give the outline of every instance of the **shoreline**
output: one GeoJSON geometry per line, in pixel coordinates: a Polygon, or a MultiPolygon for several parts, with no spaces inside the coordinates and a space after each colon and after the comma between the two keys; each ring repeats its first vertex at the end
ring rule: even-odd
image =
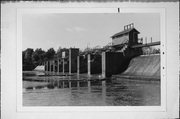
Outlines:
{"type": "MultiPolygon", "coordinates": [[[[136,80],[149,81],[160,81],[160,77],[154,76],[155,77],[149,76],[134,75],[130,75],[122,74],[112,75],[111,77],[107,77],[103,78],[98,76],[99,75],[93,74],[92,73],[91,77],[88,77],[87,74],[82,74],[76,75],[78,74],[74,74],[70,77],[77,78],[79,77],[80,78],[76,80],[86,80],[86,78],[90,80],[107,80],[112,79],[112,80],[116,78],[116,79],[121,78],[132,80],[136,80]]],[[[43,75],[38,76],[34,76],[30,75],[28,76],[23,76],[23,81],[35,81],[42,82],[46,81],[46,80],[51,78],[55,80],[68,80],[69,76],[52,75],[47,75],[41,76],[43,75]],[[38,80],[36,79],[39,78],[38,80]]],[[[75,80],[77,79],[73,79],[73,81],[75,80]]]]}
{"type": "Polygon", "coordinates": [[[117,74],[119,75],[114,75],[110,78],[123,78],[131,80],[137,80],[150,81],[160,81],[160,77],[144,76],[131,75],[117,74]]]}

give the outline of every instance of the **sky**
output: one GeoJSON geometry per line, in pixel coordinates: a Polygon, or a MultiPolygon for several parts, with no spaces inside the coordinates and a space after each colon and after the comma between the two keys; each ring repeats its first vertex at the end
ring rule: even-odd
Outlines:
{"type": "Polygon", "coordinates": [[[132,23],[134,23],[134,27],[140,32],[139,37],[147,37],[149,43],[152,36],[153,41],[160,41],[160,18],[159,14],[155,13],[48,13],[46,14],[27,14],[23,15],[22,24],[22,37],[23,41],[22,46],[23,50],[30,48],[36,49],[37,48],[41,48],[46,51],[48,49],[53,47],[56,51],[59,47],[63,48],[67,48],[74,47],[79,48],[82,50],[88,47],[92,48],[98,46],[102,47],[106,45],[112,41],[111,36],[123,30],[125,25],[132,23]]]}

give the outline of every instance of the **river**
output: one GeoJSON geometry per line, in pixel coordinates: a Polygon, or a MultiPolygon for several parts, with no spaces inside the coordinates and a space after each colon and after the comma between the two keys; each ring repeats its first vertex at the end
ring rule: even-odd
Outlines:
{"type": "Polygon", "coordinates": [[[147,81],[118,78],[108,81],[97,81],[93,82],[87,81],[75,81],[70,84],[68,82],[64,82],[63,86],[57,85],[58,84],[53,84],[50,82],[43,82],[27,81],[23,81],[23,106],[159,106],[160,104],[160,82],[158,81],[147,81]],[[32,87],[34,86],[35,88],[32,87]]]}

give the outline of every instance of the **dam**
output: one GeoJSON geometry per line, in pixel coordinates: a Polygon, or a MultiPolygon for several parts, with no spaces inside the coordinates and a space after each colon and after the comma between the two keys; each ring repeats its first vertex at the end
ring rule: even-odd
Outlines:
{"type": "Polygon", "coordinates": [[[36,69],[44,67],[44,71],[50,74],[58,75],[61,74],[69,74],[67,75],[75,74],[79,75],[82,74],[86,74],[90,76],[94,74],[99,74],[104,78],[119,74],[126,75],[135,76],[133,77],[143,76],[148,78],[152,77],[153,79],[158,78],[156,79],[160,79],[160,56],[156,55],[142,56],[143,54],[142,48],[144,47],[148,47],[160,45],[160,42],[152,42],[152,38],[150,43],[144,43],[143,44],[142,39],[138,38],[139,31],[134,28],[134,24],[130,24],[126,26],[124,26],[124,30],[111,36],[112,40],[112,44],[105,48],[98,49],[98,53],[94,51],[90,51],[85,53],[80,53],[78,48],[70,48],[64,52],[62,53],[62,57],[55,56],[54,58],[46,61],[42,63],[42,65],[37,67],[36,69]]]}
{"type": "Polygon", "coordinates": [[[115,34],[111,36],[112,40],[111,44],[106,47],[92,51],[85,52],[80,52],[78,48],[70,48],[62,53],[62,57],[56,56],[43,62],[32,71],[23,71],[23,105],[26,106],[158,106],[161,104],[160,99],[160,71],[161,68],[160,63],[160,54],[153,54],[143,55],[143,48],[148,47],[160,45],[160,42],[143,43],[141,39],[138,38],[139,31],[134,28],[134,24],[128,24],[130,25],[124,26],[124,30],[115,34]]]}

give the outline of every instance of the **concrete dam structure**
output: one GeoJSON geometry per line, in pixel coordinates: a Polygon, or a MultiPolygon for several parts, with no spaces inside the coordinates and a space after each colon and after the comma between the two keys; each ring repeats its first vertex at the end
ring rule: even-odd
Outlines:
{"type": "Polygon", "coordinates": [[[70,74],[74,73],[78,74],[85,73],[89,76],[96,74],[100,75],[105,78],[107,77],[116,76],[125,76],[128,78],[139,78],[160,79],[160,55],[150,55],[142,56],[143,52],[142,47],[149,47],[157,45],[160,45],[160,42],[155,42],[147,43],[143,44],[142,39],[138,38],[139,31],[134,28],[134,24],[129,24],[131,25],[124,26],[124,30],[120,32],[115,34],[111,37],[112,39],[112,44],[105,49],[100,49],[101,52],[98,54],[94,52],[89,52],[85,54],[81,54],[79,50],[79,48],[71,48],[64,53],[65,54],[69,54],[62,57],[54,57],[53,59],[45,61],[44,63],[45,69],[45,71],[49,72],[58,73],[62,72],[63,74],[66,73],[70,74]]]}
{"type": "Polygon", "coordinates": [[[129,65],[128,68],[121,74],[124,75],[136,77],[149,77],[155,79],[160,79],[160,55],[147,55],[143,56],[144,55],[136,57],[131,60],[129,65]]]}

